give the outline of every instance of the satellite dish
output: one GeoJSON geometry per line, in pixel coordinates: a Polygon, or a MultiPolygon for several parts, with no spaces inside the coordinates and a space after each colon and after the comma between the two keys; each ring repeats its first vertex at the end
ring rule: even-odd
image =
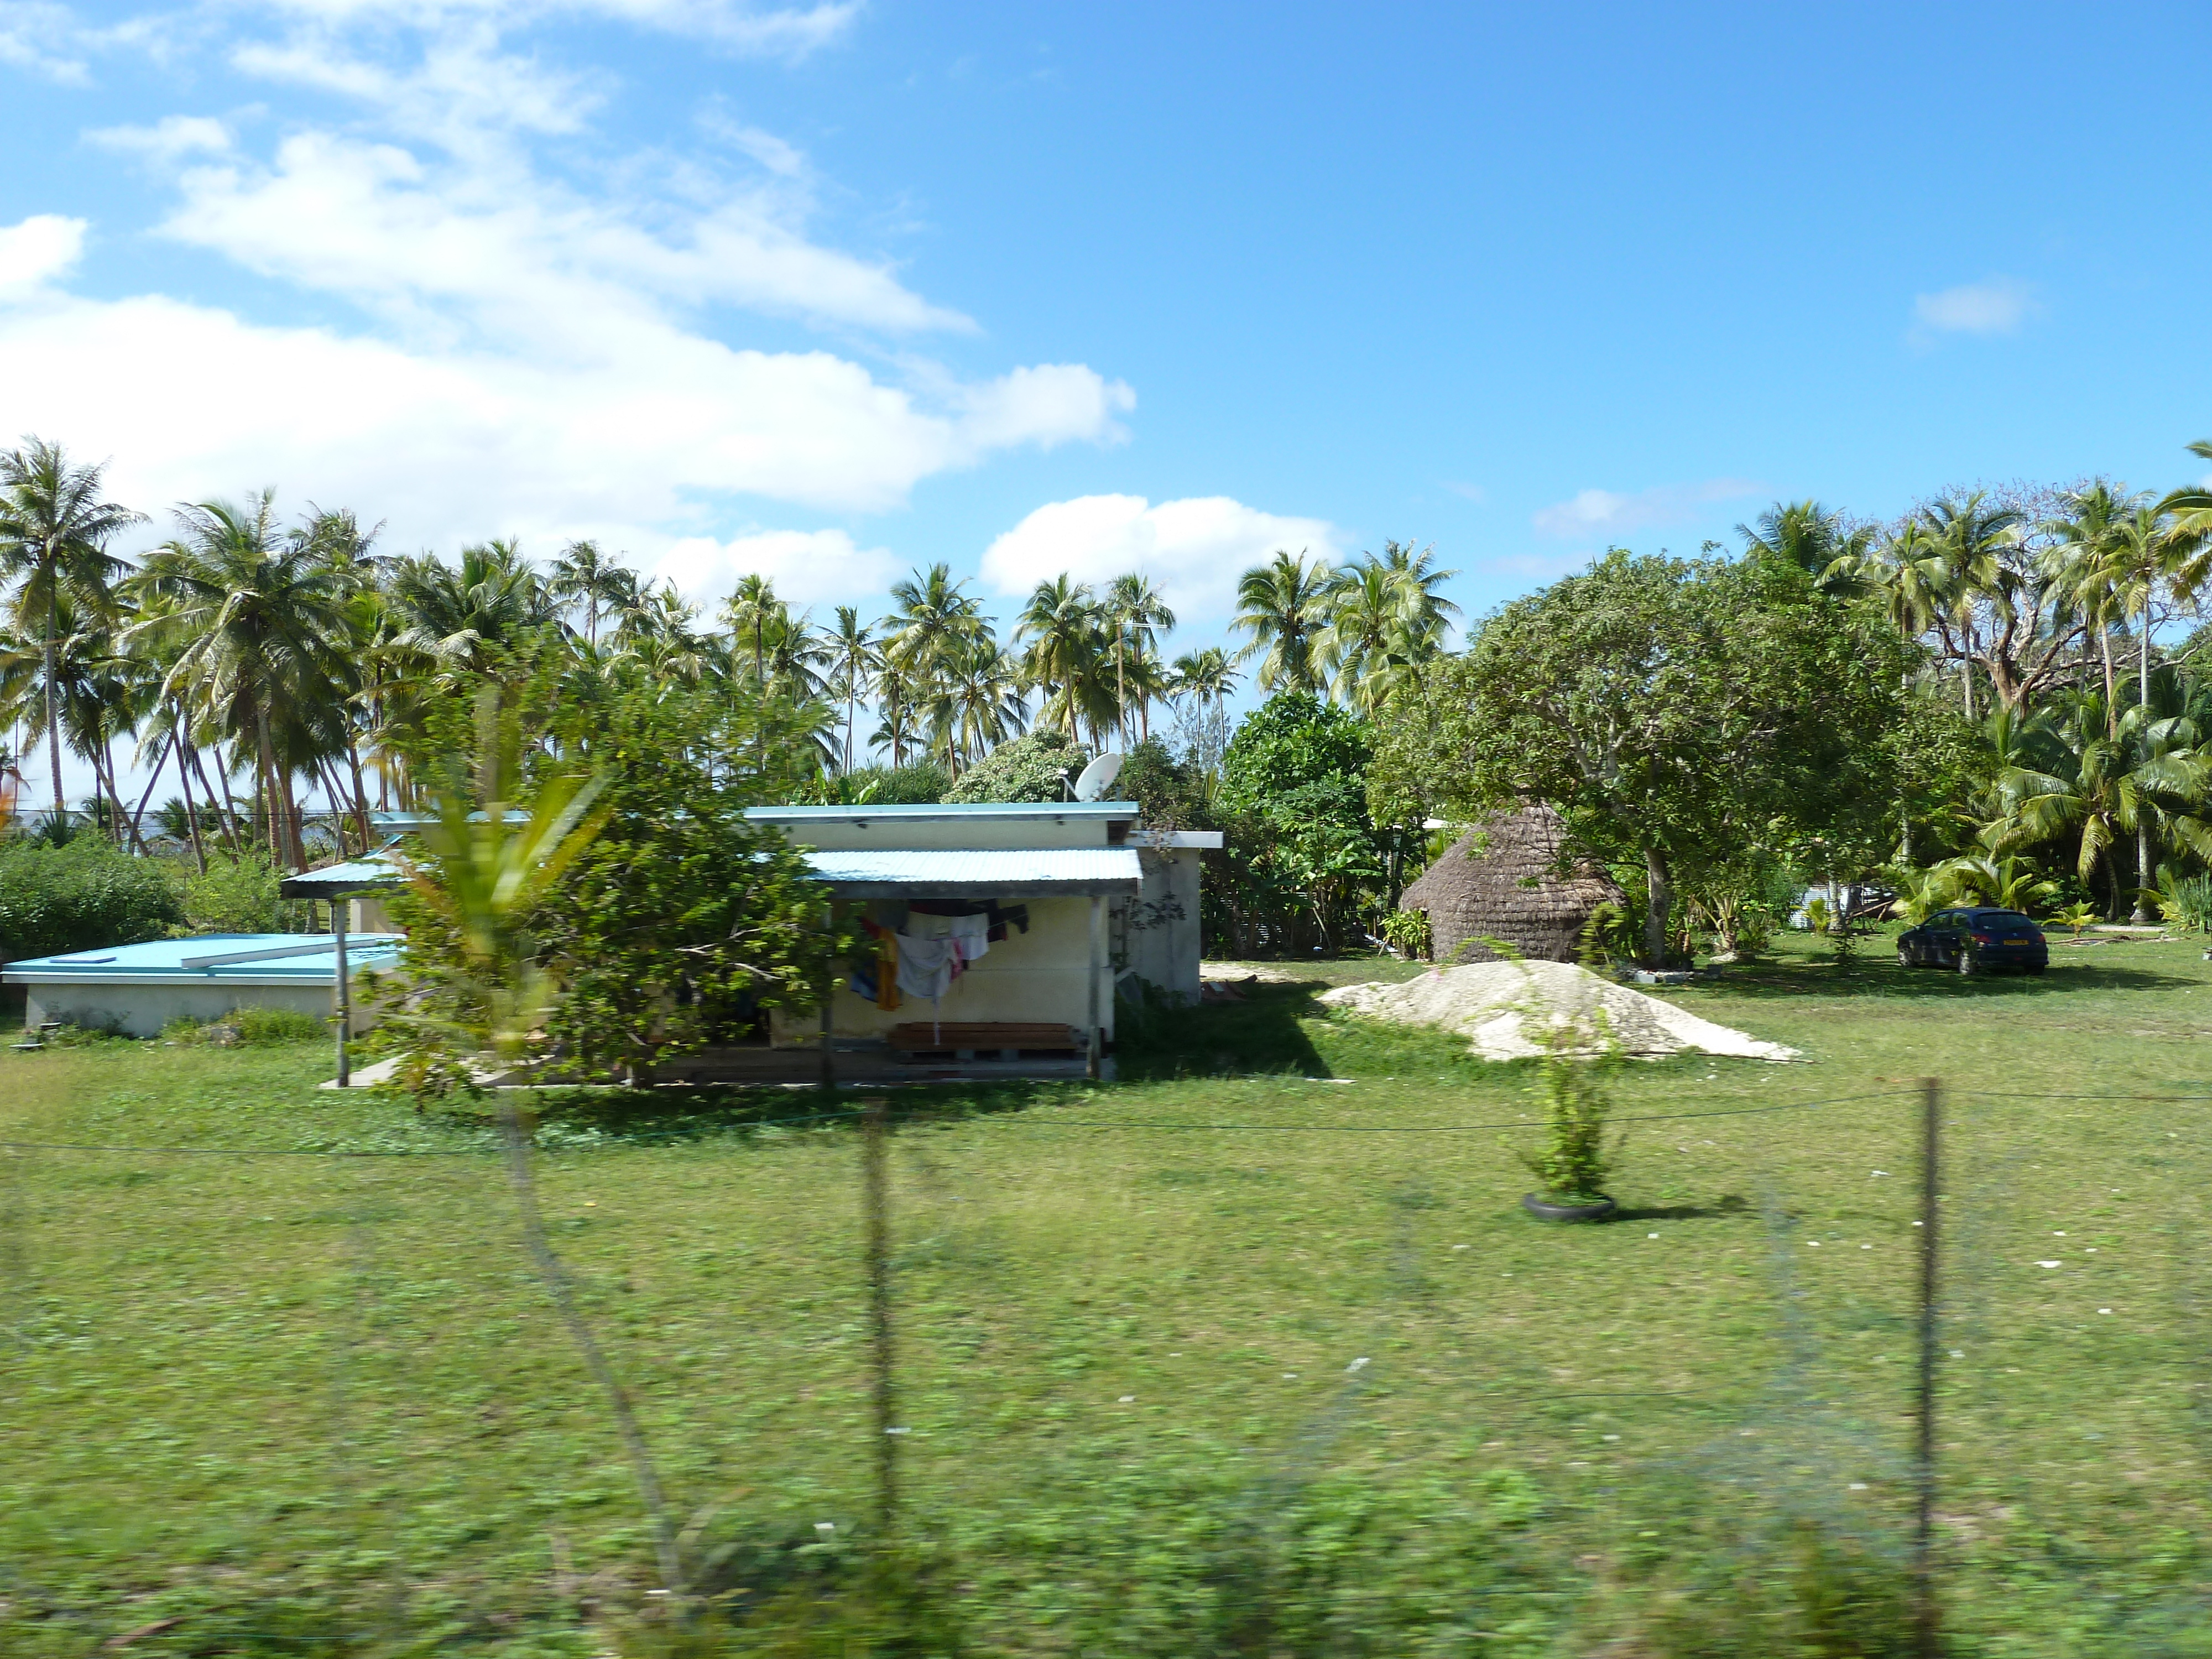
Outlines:
{"type": "Polygon", "coordinates": [[[1103,753],[1085,766],[1075,787],[1075,799],[1081,803],[1102,799],[1119,775],[1126,757],[1120,753],[1103,753]]]}

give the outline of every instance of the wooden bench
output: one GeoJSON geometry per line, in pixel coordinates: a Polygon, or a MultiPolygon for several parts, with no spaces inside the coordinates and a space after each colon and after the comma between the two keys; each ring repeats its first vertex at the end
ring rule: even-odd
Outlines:
{"type": "Polygon", "coordinates": [[[887,1039],[890,1050],[905,1060],[945,1054],[960,1061],[991,1057],[1011,1061],[1029,1054],[1071,1055],[1085,1052],[1085,1035],[1067,1024],[1049,1023],[949,1021],[933,1024],[928,1022],[904,1024],[893,1028],[887,1039]]]}

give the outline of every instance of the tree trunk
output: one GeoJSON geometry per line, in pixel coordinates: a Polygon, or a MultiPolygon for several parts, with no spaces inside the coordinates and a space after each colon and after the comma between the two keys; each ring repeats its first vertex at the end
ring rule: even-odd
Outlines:
{"type": "Polygon", "coordinates": [[[366,857],[373,844],[365,787],[357,744],[354,736],[349,731],[347,752],[353,789],[353,806],[358,831],[362,838],[362,854],[366,857]]]}
{"type": "Polygon", "coordinates": [[[101,745],[106,764],[108,796],[112,819],[111,837],[118,847],[124,845],[125,819],[113,757],[112,733],[102,729],[101,745]]]}
{"type": "Polygon", "coordinates": [[[1664,854],[1655,847],[1648,847],[1645,854],[1647,875],[1647,911],[1644,931],[1645,953],[1650,965],[1655,969],[1665,967],[1668,926],[1672,901],[1671,878],[1664,854]]]}
{"type": "Polygon", "coordinates": [[[289,766],[279,769],[280,791],[285,822],[285,855],[295,871],[304,870],[307,865],[300,811],[295,793],[293,770],[289,766]]]}
{"type": "MultiPolygon", "coordinates": [[[[245,848],[245,837],[240,823],[235,799],[230,787],[230,769],[219,741],[214,751],[217,765],[222,806],[222,817],[229,851],[234,858],[242,857],[245,848]]],[[[216,790],[210,787],[208,792],[212,801],[216,790]]],[[[206,787],[206,780],[203,773],[203,785],[206,787]]]]}
{"type": "Polygon", "coordinates": [[[179,767],[190,837],[199,873],[204,876],[207,873],[208,865],[202,830],[192,794],[191,776],[198,760],[189,739],[188,719],[180,702],[178,708],[179,767]]]}
{"type": "Polygon", "coordinates": [[[155,763],[145,790],[130,823],[130,840],[134,850],[143,854],[146,850],[140,830],[143,817],[163,769],[167,764],[170,748],[175,739],[173,732],[164,738],[157,752],[155,763]]]}
{"type": "Polygon", "coordinates": [[[1961,658],[1962,693],[1965,716],[1971,722],[1975,717],[1973,690],[1972,684],[1972,662],[1971,658],[1961,658]]]}
{"type": "Polygon", "coordinates": [[[256,761],[257,828],[262,835],[264,846],[275,860],[284,860],[288,850],[287,839],[281,834],[277,822],[279,810],[276,780],[276,769],[265,711],[257,709],[255,718],[257,748],[256,761]]]}
{"type": "Polygon", "coordinates": [[[56,632],[58,625],[58,573],[49,570],[49,602],[43,653],[47,726],[54,806],[58,823],[65,829],[68,811],[63,784],[56,632]]]}

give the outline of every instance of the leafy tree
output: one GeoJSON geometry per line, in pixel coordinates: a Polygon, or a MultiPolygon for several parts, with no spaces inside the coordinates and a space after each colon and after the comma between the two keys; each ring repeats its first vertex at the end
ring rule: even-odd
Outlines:
{"type": "Polygon", "coordinates": [[[1884,741],[1898,723],[1908,647],[1873,617],[1819,593],[1802,569],[1756,556],[1732,562],[1635,556],[1618,549],[1588,572],[1509,605],[1484,623],[1467,653],[1437,667],[1423,694],[1394,700],[1370,789],[1382,810],[1401,812],[1410,800],[1468,817],[1535,799],[1559,809],[1578,851],[1644,869],[1647,957],[1664,959],[1677,880],[1790,835],[1820,834],[1887,809],[1896,799],[1895,758],[1884,741]]]}
{"type": "Polygon", "coordinates": [[[1224,756],[1220,805],[1229,830],[1224,862],[1237,887],[1231,902],[1243,908],[1243,932],[1262,931],[1285,945],[1307,937],[1330,949],[1351,930],[1372,888],[1385,878],[1385,846],[1369,817],[1364,777],[1371,758],[1369,725],[1363,718],[1304,690],[1279,692],[1242,720],[1224,756]]]}
{"type": "Polygon", "coordinates": [[[1134,801],[1139,807],[1141,821],[1149,828],[1170,830],[1208,826],[1210,822],[1205,780],[1189,765],[1175,758],[1163,739],[1148,737],[1132,747],[1116,779],[1114,793],[1120,799],[1134,801]]]}
{"type": "Polygon", "coordinates": [[[1091,757],[1062,731],[1046,726],[999,746],[969,769],[942,798],[953,802],[1053,802],[1069,799],[1071,787],[1091,757]]]}

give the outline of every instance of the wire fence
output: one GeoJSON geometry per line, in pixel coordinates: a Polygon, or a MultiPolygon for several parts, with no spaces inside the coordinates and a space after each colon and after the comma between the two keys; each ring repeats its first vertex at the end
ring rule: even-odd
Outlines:
{"type": "Polygon", "coordinates": [[[2016,1094],[1903,1088],[1743,1107],[1621,1115],[1649,1136],[1661,1195],[1598,1229],[1549,1231],[1498,1202],[1499,1143],[1539,1124],[1157,1119],[1068,1104],[980,1115],[924,1095],[749,1120],[742,1134],[698,1145],[546,1152],[517,1112],[469,1147],[343,1148],[0,1140],[0,1651],[23,1655],[1048,1651],[1109,1654],[1629,1653],[2194,1653],[2212,1621],[2205,1475],[2212,1465],[2200,1094],[2016,1094]],[[2099,1109],[2172,1107],[2174,1127],[2104,1128],[2099,1109]],[[1811,1113],[1839,1119],[1815,1144],[1781,1127],[1811,1113]]]}

